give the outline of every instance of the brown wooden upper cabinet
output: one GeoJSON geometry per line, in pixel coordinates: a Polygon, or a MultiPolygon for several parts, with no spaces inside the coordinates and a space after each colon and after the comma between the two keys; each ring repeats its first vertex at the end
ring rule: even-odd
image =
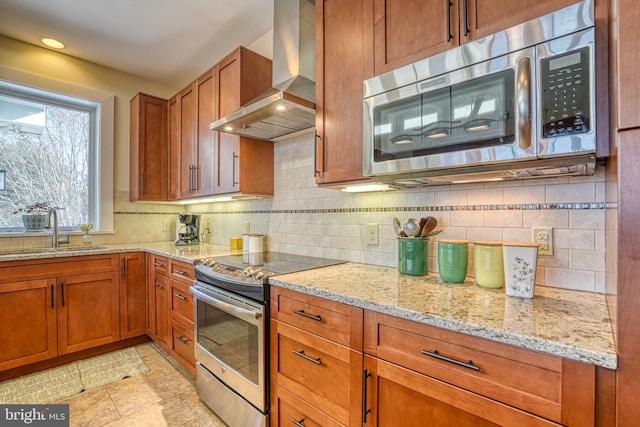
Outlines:
{"type": "Polygon", "coordinates": [[[370,10],[366,13],[372,18],[369,23],[373,32],[373,50],[375,75],[381,74],[444,51],[464,43],[487,36],[496,32],[578,2],[580,0],[522,0],[518,1],[506,0],[374,0],[365,3],[370,10]]]}
{"type": "Polygon", "coordinates": [[[367,60],[366,50],[368,37],[366,21],[369,0],[355,0],[346,2],[342,0],[326,0],[321,2],[316,2],[316,143],[315,164],[316,184],[321,185],[335,185],[340,183],[368,180],[363,175],[362,142],[362,81],[372,76],[372,66],[367,60]]]}
{"type": "Polygon", "coordinates": [[[266,90],[271,86],[271,61],[241,46],[231,53],[189,85],[169,101],[169,124],[171,169],[169,186],[172,199],[178,199],[233,193],[263,195],[273,195],[273,143],[243,138],[210,130],[211,122],[234,111],[266,90]]]}
{"type": "Polygon", "coordinates": [[[168,194],[168,152],[166,128],[167,124],[167,100],[140,93],[130,101],[130,200],[147,200],[152,201],[167,200],[168,194]]]}
{"type": "MultiPolygon", "coordinates": [[[[214,136],[215,149],[214,182],[214,194],[238,193],[269,196],[273,194],[273,143],[215,131],[214,136]]],[[[235,111],[271,87],[272,81],[272,71],[271,60],[241,46],[221,60],[216,66],[216,103],[215,109],[218,119],[235,111]]]]}
{"type": "Polygon", "coordinates": [[[618,16],[617,53],[617,72],[616,85],[618,130],[640,128],[640,110],[637,106],[640,102],[640,74],[637,69],[640,62],[640,34],[637,30],[637,26],[640,19],[640,9],[636,1],[630,0],[618,0],[618,8],[620,12],[618,16]]]}

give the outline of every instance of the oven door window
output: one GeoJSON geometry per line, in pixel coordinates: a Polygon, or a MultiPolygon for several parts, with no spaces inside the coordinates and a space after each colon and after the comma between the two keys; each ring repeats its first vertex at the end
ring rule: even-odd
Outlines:
{"type": "Polygon", "coordinates": [[[378,162],[387,160],[404,159],[512,143],[515,139],[515,121],[516,113],[514,75],[514,70],[508,69],[497,73],[431,91],[392,103],[379,106],[374,110],[374,161],[378,162]]]}
{"type": "Polygon", "coordinates": [[[259,327],[197,299],[197,323],[198,327],[197,334],[197,340],[199,345],[212,355],[253,383],[259,385],[259,353],[260,349],[259,338],[259,327]]]}

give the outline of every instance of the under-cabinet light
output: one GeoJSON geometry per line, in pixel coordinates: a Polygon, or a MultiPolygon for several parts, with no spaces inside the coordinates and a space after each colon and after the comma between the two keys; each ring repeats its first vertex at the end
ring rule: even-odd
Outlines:
{"type": "Polygon", "coordinates": [[[368,192],[392,190],[396,188],[390,186],[386,184],[366,184],[364,185],[357,185],[347,186],[341,191],[352,193],[368,192]]]}
{"type": "Polygon", "coordinates": [[[287,108],[283,105],[279,105],[275,108],[280,111],[283,111],[287,108]]]}
{"type": "Polygon", "coordinates": [[[234,199],[230,196],[224,196],[222,197],[202,198],[198,199],[186,200],[179,201],[178,203],[182,205],[196,204],[209,203],[222,202],[231,201],[234,199]]]}
{"type": "Polygon", "coordinates": [[[225,126],[224,130],[225,129],[227,131],[231,131],[234,129],[230,126],[225,126]]]}

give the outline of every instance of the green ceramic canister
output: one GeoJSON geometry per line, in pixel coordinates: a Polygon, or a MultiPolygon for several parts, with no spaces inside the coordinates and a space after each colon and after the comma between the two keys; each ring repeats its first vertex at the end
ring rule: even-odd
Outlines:
{"type": "Polygon", "coordinates": [[[503,255],[502,242],[484,241],[476,241],[474,245],[474,266],[476,282],[478,286],[489,288],[501,288],[505,281],[504,274],[503,255]]]}
{"type": "Polygon", "coordinates": [[[442,240],[438,242],[438,265],[440,277],[444,282],[451,283],[463,283],[467,275],[468,257],[468,240],[442,240]]]}
{"type": "Polygon", "coordinates": [[[410,238],[398,237],[398,270],[401,274],[414,275],[426,275],[428,272],[429,246],[429,240],[426,238],[410,238]]]}

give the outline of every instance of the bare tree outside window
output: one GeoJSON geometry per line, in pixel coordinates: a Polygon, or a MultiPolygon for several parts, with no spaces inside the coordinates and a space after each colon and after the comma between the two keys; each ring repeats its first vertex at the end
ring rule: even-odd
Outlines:
{"type": "Polygon", "coordinates": [[[30,131],[28,125],[23,127],[18,124],[0,120],[0,170],[6,170],[5,179],[6,189],[0,192],[0,230],[22,229],[21,215],[12,213],[23,206],[38,202],[50,202],[52,206],[64,208],[59,214],[61,227],[76,228],[81,224],[89,222],[89,149],[91,141],[92,112],[58,105],[43,104],[45,121],[41,133],[30,131]]]}

